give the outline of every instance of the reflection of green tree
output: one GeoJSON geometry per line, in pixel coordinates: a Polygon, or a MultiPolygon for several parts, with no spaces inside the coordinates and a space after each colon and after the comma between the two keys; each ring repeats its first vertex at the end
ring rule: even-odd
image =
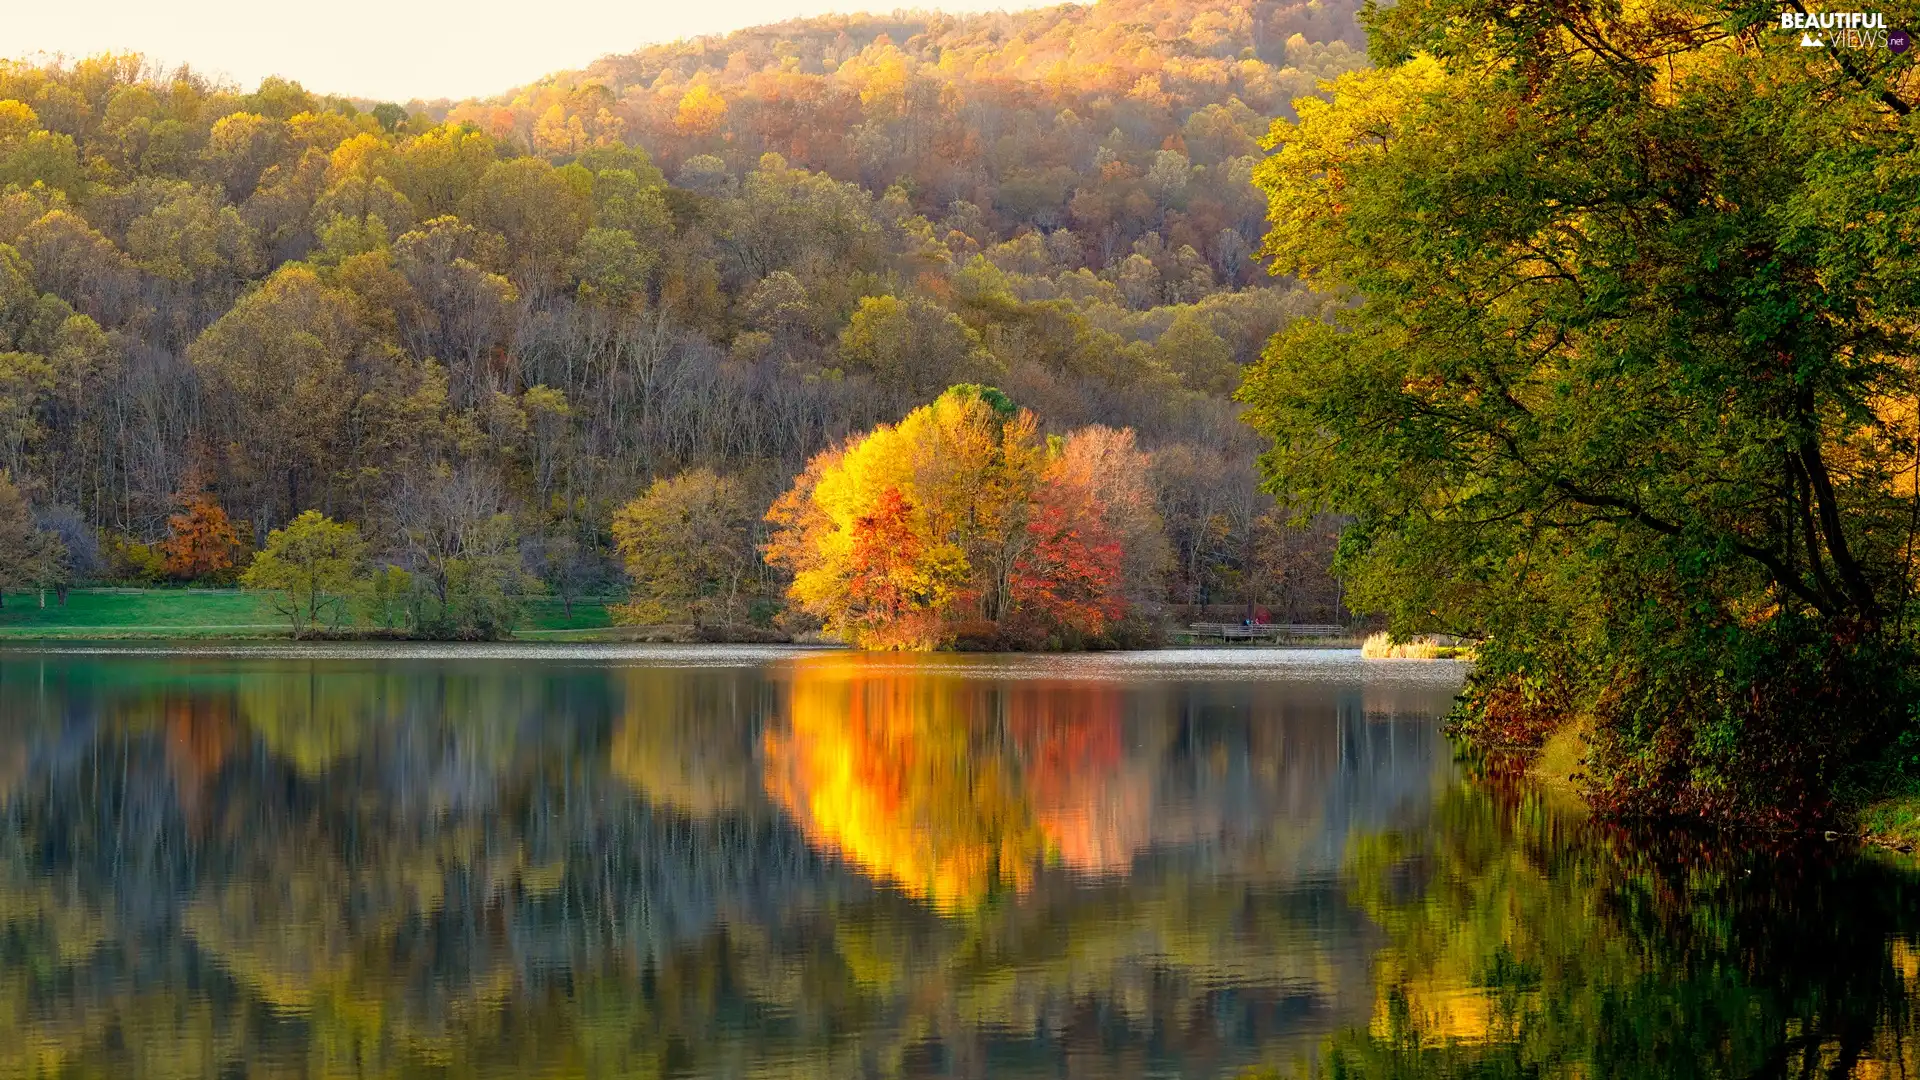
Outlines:
{"type": "Polygon", "coordinates": [[[1674,837],[1625,839],[1553,817],[1531,796],[1516,801],[1464,786],[1443,798],[1436,828],[1367,838],[1355,847],[1351,867],[1355,898],[1388,934],[1376,964],[1377,998],[1372,1023],[1334,1038],[1322,1066],[1334,1075],[1364,1077],[1545,1076],[1654,1077],[1914,1075],[1920,1061],[1911,1042],[1912,946],[1920,929],[1920,891],[1908,873],[1873,860],[1733,851],[1674,837]]]}
{"type": "Polygon", "coordinates": [[[366,685],[367,679],[319,678],[310,673],[304,678],[276,675],[242,680],[238,693],[241,713],[266,746],[308,777],[321,774],[336,761],[352,754],[369,731],[392,718],[380,715],[378,687],[366,685]]]}
{"type": "Polygon", "coordinates": [[[318,776],[336,762],[353,755],[371,733],[427,722],[456,739],[461,756],[492,771],[512,763],[523,736],[545,719],[555,703],[547,699],[545,687],[496,669],[471,670],[454,679],[441,672],[431,676],[408,666],[308,662],[283,666],[238,677],[233,683],[242,714],[268,747],[307,776],[318,776]]]}

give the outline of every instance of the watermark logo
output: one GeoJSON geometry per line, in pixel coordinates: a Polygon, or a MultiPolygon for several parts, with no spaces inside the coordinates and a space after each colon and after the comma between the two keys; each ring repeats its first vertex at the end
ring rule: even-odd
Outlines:
{"type": "Polygon", "coordinates": [[[1884,13],[1875,12],[1789,12],[1780,14],[1780,30],[1799,33],[1799,46],[1809,48],[1833,48],[1853,51],[1885,49],[1895,53],[1904,53],[1913,44],[1909,31],[1888,27],[1884,13]]]}

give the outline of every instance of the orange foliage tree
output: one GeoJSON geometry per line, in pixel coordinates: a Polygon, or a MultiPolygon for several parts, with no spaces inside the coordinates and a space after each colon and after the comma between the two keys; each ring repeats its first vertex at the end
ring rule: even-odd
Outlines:
{"type": "MultiPolygon", "coordinates": [[[[927,598],[917,567],[924,545],[912,526],[912,506],[896,486],[885,489],[873,510],[855,520],[849,556],[846,586],[853,616],[863,628],[877,635],[901,624],[918,622],[918,614],[927,609],[927,598]]],[[[912,625],[904,636],[910,639],[915,636],[912,625]]]]}
{"type": "Polygon", "coordinates": [[[239,543],[238,536],[226,513],[206,490],[192,490],[175,496],[179,511],[168,518],[169,536],[161,545],[165,561],[165,572],[172,578],[189,581],[215,578],[232,571],[239,543]]]}
{"type": "Polygon", "coordinates": [[[1129,566],[1151,565],[1128,551],[1163,549],[1157,516],[1139,514],[1130,484],[1105,477],[1116,469],[1144,471],[1146,458],[1132,449],[1131,434],[1091,428],[1062,440],[1042,441],[1035,418],[990,387],[954,386],[933,402],[815,458],[768,515],[774,530],[765,555],[795,574],[789,595],[797,606],[821,619],[828,631],[865,648],[937,648],[958,643],[999,647],[1065,647],[1111,636],[1132,610],[1124,577],[1129,566]],[[1079,444],[1098,441],[1102,452],[1090,456],[1079,444]]]}

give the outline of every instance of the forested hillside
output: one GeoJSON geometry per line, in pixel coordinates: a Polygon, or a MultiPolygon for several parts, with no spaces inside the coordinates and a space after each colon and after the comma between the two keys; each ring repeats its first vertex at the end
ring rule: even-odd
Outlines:
{"type": "MultiPolygon", "coordinates": [[[[75,580],[230,579],[271,532],[310,509],[357,526],[379,558],[426,574],[442,594],[480,566],[535,573],[570,591],[612,574],[614,514],[657,480],[705,467],[765,507],[814,454],[966,382],[995,384],[1053,434],[1092,424],[1135,429],[1171,545],[1165,596],[1179,602],[1253,603],[1322,618],[1337,602],[1324,569],[1331,529],[1293,526],[1256,487],[1253,441],[1227,397],[1274,330],[1316,303],[1257,264],[1266,203],[1249,181],[1268,123],[1320,80],[1363,63],[1353,3],[1104,2],[1011,15],[830,17],[643,50],[488,101],[405,106],[320,97],[277,79],[248,92],[126,56],[0,68],[0,452],[19,497],[0,492],[0,528],[55,537],[75,580]]],[[[19,588],[59,571],[16,556],[0,586],[19,588]]]]}
{"type": "MultiPolygon", "coordinates": [[[[895,188],[944,235],[955,230],[986,246],[1026,229],[1071,229],[1084,261],[1098,271],[1152,232],[1171,252],[1188,245],[1203,257],[1220,285],[1257,285],[1264,277],[1251,256],[1264,230],[1265,204],[1246,180],[1269,121],[1324,80],[1364,64],[1364,39],[1353,0],[1204,4],[1181,0],[1107,0],[1098,4],[985,16],[854,16],[798,21],[609,58],[502,98],[431,110],[548,156],[563,157],[608,136],[638,141],[679,183],[695,187],[745,172],[767,151],[879,193],[895,188]]],[[[1187,275],[1178,272],[1160,283],[1167,300],[1179,300],[1187,275]]]]}

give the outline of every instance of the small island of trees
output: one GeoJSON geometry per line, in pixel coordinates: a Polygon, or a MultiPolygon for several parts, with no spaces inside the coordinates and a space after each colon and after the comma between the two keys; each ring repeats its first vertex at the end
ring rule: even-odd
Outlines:
{"type": "Polygon", "coordinates": [[[1055,648],[1150,639],[1154,630],[1142,619],[1142,590],[1165,560],[1165,541],[1132,432],[1091,426],[1054,439],[1040,439],[1036,419],[993,388],[965,385],[951,388],[931,404],[814,458],[768,516],[776,528],[767,546],[768,561],[793,573],[789,597],[835,635],[863,647],[925,649],[949,646],[1055,648]]]}

